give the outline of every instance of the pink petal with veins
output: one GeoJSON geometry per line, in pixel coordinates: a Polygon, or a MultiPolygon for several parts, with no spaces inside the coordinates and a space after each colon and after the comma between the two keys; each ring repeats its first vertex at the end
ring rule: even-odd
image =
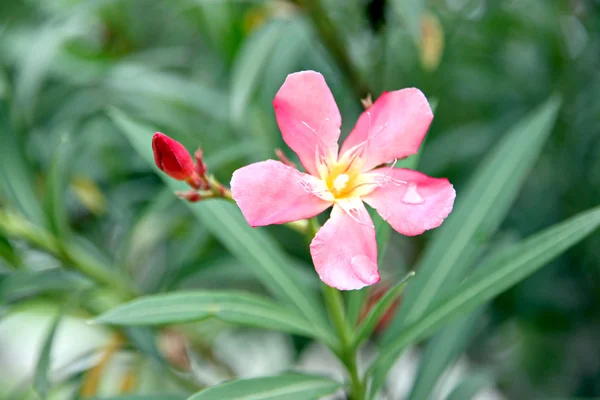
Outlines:
{"type": "Polygon", "coordinates": [[[380,278],[377,267],[377,249],[374,226],[371,219],[363,203],[358,198],[351,201],[351,215],[338,205],[334,205],[330,218],[317,233],[310,246],[311,255],[316,269],[322,281],[328,285],[341,290],[349,290],[358,289],[378,282],[380,278]]]}
{"type": "Polygon", "coordinates": [[[369,194],[362,198],[365,202],[377,210],[381,217],[385,220],[398,232],[404,235],[412,236],[421,234],[425,231],[439,226],[452,210],[455,197],[455,190],[446,178],[433,178],[419,172],[407,169],[385,168],[380,168],[366,174],[381,182],[379,187],[369,194]]]}
{"type": "Polygon", "coordinates": [[[362,171],[367,171],[379,165],[390,162],[396,158],[398,159],[406,157],[417,152],[433,118],[432,110],[422,92],[414,88],[409,88],[396,91],[383,93],[369,109],[362,113],[356,125],[342,146],[340,155],[354,147],[362,144],[364,151],[362,157],[366,160],[362,171]]]}
{"type": "Polygon", "coordinates": [[[289,75],[273,100],[273,104],[277,121],[284,140],[289,147],[296,153],[307,172],[313,175],[317,175],[316,158],[321,155],[325,157],[337,157],[341,121],[341,117],[333,96],[322,75],[313,71],[304,71],[289,75]]]}
{"type": "Polygon", "coordinates": [[[332,202],[325,201],[315,195],[314,191],[323,184],[321,180],[310,175],[301,172],[278,161],[269,160],[248,165],[235,171],[232,177],[231,184],[232,196],[241,210],[247,222],[253,227],[284,223],[313,217],[329,207],[332,202]]]}

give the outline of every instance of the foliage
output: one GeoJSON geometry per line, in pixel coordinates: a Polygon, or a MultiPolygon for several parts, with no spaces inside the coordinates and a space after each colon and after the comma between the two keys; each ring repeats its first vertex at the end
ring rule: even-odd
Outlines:
{"type": "Polygon", "coordinates": [[[597,122],[600,117],[600,11],[595,1],[375,0],[168,0],[64,0],[60,1],[16,0],[0,5],[0,386],[0,397],[13,398],[183,399],[228,398],[247,392],[257,398],[314,398],[342,390],[365,393],[368,398],[470,398],[485,389],[510,398],[600,397],[599,327],[600,226],[600,136],[597,122]],[[367,93],[377,98],[383,91],[415,86],[436,102],[435,119],[418,159],[399,160],[432,176],[447,176],[457,189],[457,204],[443,227],[419,237],[401,237],[376,219],[383,281],[374,288],[343,294],[323,292],[310,261],[305,236],[283,226],[250,229],[234,205],[216,199],[192,204],[178,200],[172,193],[186,187],[159,172],[152,162],[151,137],[158,129],[183,143],[191,152],[201,145],[209,171],[221,182],[228,182],[235,168],[272,157],[276,147],[294,159],[279,136],[270,103],[287,74],[310,68],[324,73],[343,114],[343,136],[350,131],[367,93]],[[315,341],[326,345],[340,361],[323,362],[327,350],[311,351],[315,341]],[[448,374],[466,363],[468,367],[451,380],[448,374]],[[374,295],[382,288],[391,288],[378,302],[374,295]],[[410,382],[399,388],[399,376],[410,382]]]}

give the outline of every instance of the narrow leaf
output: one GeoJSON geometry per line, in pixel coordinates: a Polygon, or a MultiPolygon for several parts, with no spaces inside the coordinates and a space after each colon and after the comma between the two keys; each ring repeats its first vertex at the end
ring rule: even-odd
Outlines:
{"type": "Polygon", "coordinates": [[[397,358],[407,346],[429,336],[442,326],[457,316],[469,312],[527,277],[591,233],[600,226],[600,206],[582,213],[543,231],[488,258],[475,273],[452,291],[435,302],[422,317],[407,326],[395,340],[382,347],[379,357],[370,370],[369,375],[373,377],[371,393],[376,393],[384,382],[387,373],[397,358]]]}
{"type": "Polygon", "coordinates": [[[387,291],[371,309],[358,329],[355,340],[355,346],[359,345],[371,335],[380,320],[402,293],[407,283],[415,274],[414,272],[410,272],[398,283],[393,287],[387,291]]]}
{"type": "Polygon", "coordinates": [[[272,52],[275,46],[280,39],[282,33],[282,29],[286,25],[276,21],[264,25],[247,39],[234,63],[233,67],[231,87],[231,113],[233,121],[238,124],[242,122],[243,115],[250,98],[258,86],[261,75],[269,61],[272,52]]]}
{"type": "Polygon", "coordinates": [[[404,326],[413,322],[422,316],[434,300],[456,286],[467,274],[482,247],[481,237],[488,238],[495,232],[511,206],[550,133],[558,111],[560,103],[559,98],[552,98],[538,109],[519,122],[507,135],[477,170],[476,174],[466,190],[458,192],[455,209],[441,227],[436,230],[433,242],[415,268],[419,274],[407,290],[399,314],[383,337],[383,343],[388,343],[397,336],[404,326]]]}
{"type": "Polygon", "coordinates": [[[93,397],[89,400],[184,400],[187,398],[183,395],[171,394],[148,394],[144,395],[123,395],[119,396],[99,397],[93,397]]]}
{"type": "Polygon", "coordinates": [[[327,378],[291,373],[278,376],[261,378],[238,380],[230,381],[216,386],[210,387],[190,397],[188,400],[222,400],[224,399],[233,400],[303,400],[318,399],[326,395],[333,393],[342,386],[338,383],[327,378]]]}
{"type": "Polygon", "coordinates": [[[409,400],[417,400],[430,398],[438,380],[447,368],[460,356],[471,339],[475,324],[482,313],[483,309],[481,306],[477,311],[457,318],[457,319],[443,329],[434,337],[427,344],[421,358],[417,375],[413,385],[409,400]]]}
{"type": "Polygon", "coordinates": [[[485,388],[490,386],[494,383],[488,373],[476,373],[469,376],[459,383],[448,396],[445,400],[469,400],[474,399],[479,392],[485,388]]]}
{"type": "MultiPolygon", "coordinates": [[[[205,201],[193,204],[185,202],[198,219],[232,254],[253,271],[274,296],[292,304],[299,309],[305,318],[324,329],[327,325],[323,310],[318,304],[314,292],[307,286],[298,281],[288,258],[273,239],[260,229],[252,229],[248,225],[235,205],[222,201],[205,201]]],[[[155,167],[151,147],[151,140],[154,129],[140,124],[116,109],[112,109],[109,114],[128,139],[134,148],[159,175],[170,188],[174,191],[187,189],[185,185],[180,182],[172,180],[162,173],[155,167]]]]}
{"type": "MultiPolygon", "coordinates": [[[[229,323],[287,332],[318,338],[321,331],[313,328],[305,318],[264,298],[254,295],[222,291],[195,291],[193,292],[180,292],[142,297],[121,305],[97,317],[95,322],[117,325],[161,325],[200,321],[210,318],[215,318],[229,323]]],[[[331,342],[331,338],[325,337],[326,341],[331,342]]]]}

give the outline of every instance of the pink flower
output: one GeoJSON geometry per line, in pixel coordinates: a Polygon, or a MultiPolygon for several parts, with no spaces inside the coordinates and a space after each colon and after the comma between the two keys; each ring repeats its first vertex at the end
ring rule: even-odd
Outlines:
{"type": "Polygon", "coordinates": [[[374,225],[362,201],[370,205],[399,233],[411,236],[439,226],[452,210],[455,192],[448,180],[429,177],[416,171],[381,165],[416,153],[433,118],[432,112],[424,95],[417,89],[413,88],[384,93],[368,110],[362,113],[356,125],[338,151],[341,117],[333,97],[322,75],[313,71],[305,71],[289,75],[273,101],[277,121],[285,142],[298,156],[307,173],[303,173],[278,161],[270,160],[251,164],[234,172],[231,182],[232,195],[249,224],[254,227],[289,222],[313,217],[333,205],[330,217],[313,239],[310,250],[315,267],[322,281],[331,286],[343,290],[358,289],[378,282],[377,252],[374,225]]]}

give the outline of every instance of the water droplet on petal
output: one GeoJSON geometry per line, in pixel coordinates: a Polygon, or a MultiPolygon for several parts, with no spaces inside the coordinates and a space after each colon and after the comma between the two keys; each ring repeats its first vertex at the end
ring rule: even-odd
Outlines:
{"type": "Polygon", "coordinates": [[[351,265],[354,273],[358,279],[359,279],[367,285],[370,285],[376,283],[380,280],[379,274],[377,268],[377,264],[373,262],[370,258],[365,255],[356,255],[351,260],[351,265]]]}
{"type": "Polygon", "coordinates": [[[402,201],[403,203],[408,204],[421,204],[425,201],[422,196],[418,193],[417,189],[417,185],[415,183],[411,182],[408,186],[403,196],[402,201]]]}

